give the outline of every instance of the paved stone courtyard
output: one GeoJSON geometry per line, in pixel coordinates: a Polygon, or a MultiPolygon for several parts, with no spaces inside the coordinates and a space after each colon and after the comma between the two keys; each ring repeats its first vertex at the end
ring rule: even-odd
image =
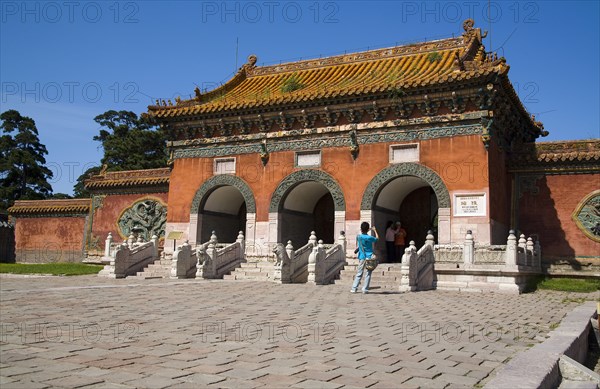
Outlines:
{"type": "Polygon", "coordinates": [[[516,353],[544,340],[546,334],[579,302],[565,293],[539,292],[517,296],[434,291],[402,294],[385,292],[374,285],[370,295],[350,294],[346,286],[280,285],[262,282],[175,280],[111,280],[93,276],[71,277],[30,277],[0,276],[0,387],[5,388],[86,387],[95,388],[195,388],[199,387],[268,388],[371,388],[424,387],[429,388],[482,386],[516,353]]]}

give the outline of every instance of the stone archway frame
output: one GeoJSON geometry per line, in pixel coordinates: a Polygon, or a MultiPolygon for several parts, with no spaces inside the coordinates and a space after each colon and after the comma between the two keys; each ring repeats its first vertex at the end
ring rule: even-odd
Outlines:
{"type": "Polygon", "coordinates": [[[254,195],[249,185],[242,179],[236,176],[225,174],[220,174],[212,177],[205,181],[197,191],[192,201],[190,213],[189,234],[189,239],[190,243],[195,244],[197,238],[200,208],[203,200],[208,194],[218,187],[227,186],[232,186],[239,190],[243,197],[246,205],[247,214],[246,231],[246,240],[252,239],[250,232],[254,233],[254,228],[256,209],[256,204],[254,195]]]}
{"type": "Polygon", "coordinates": [[[254,196],[252,191],[248,184],[243,180],[236,176],[223,174],[212,177],[203,183],[196,193],[193,199],[190,214],[198,214],[200,206],[205,196],[213,190],[222,186],[232,186],[238,189],[242,195],[246,204],[248,214],[249,213],[256,213],[256,206],[254,196]]]}
{"type": "Polygon", "coordinates": [[[323,184],[328,190],[332,196],[334,203],[335,211],[345,211],[346,206],[343,192],[337,181],[330,175],[320,170],[312,169],[304,169],[293,172],[282,180],[272,195],[270,205],[270,213],[278,213],[283,206],[283,200],[290,190],[298,184],[309,181],[314,181],[323,184]]]}
{"type": "Polygon", "coordinates": [[[334,237],[337,237],[341,232],[346,230],[345,225],[345,212],[346,206],[344,194],[338,182],[330,175],[323,171],[315,169],[301,169],[290,174],[282,180],[272,195],[270,204],[268,234],[266,238],[270,244],[276,244],[278,240],[280,220],[280,210],[283,205],[283,201],[285,197],[293,187],[303,182],[314,181],[323,184],[330,193],[333,199],[334,205],[334,237]]]}
{"type": "Polygon", "coordinates": [[[397,177],[406,176],[414,176],[423,179],[426,183],[432,187],[437,198],[439,208],[450,208],[451,201],[449,193],[443,181],[435,171],[423,165],[415,163],[401,163],[384,168],[378,173],[370,182],[364,192],[361,204],[361,210],[372,210],[375,199],[380,190],[389,182],[397,177]]]}
{"type": "Polygon", "coordinates": [[[413,176],[421,178],[433,189],[438,201],[438,244],[449,244],[451,241],[451,227],[450,223],[451,217],[451,201],[449,192],[440,176],[433,170],[423,165],[415,163],[402,163],[389,166],[380,171],[370,182],[364,192],[361,204],[361,216],[372,211],[375,199],[380,190],[389,182],[397,177],[406,176],[413,176]]]}

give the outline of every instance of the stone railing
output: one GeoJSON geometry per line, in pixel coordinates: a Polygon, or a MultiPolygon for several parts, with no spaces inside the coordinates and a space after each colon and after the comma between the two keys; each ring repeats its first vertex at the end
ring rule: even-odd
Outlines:
{"type": "Polygon", "coordinates": [[[109,262],[98,275],[114,278],[124,278],[128,276],[133,275],[158,259],[158,238],[155,234],[149,242],[144,242],[141,236],[137,239],[132,235],[125,241],[121,244],[115,246],[112,241],[112,235],[111,232],[105,242],[105,254],[102,260],[109,262]]]}
{"type": "Polygon", "coordinates": [[[228,244],[219,244],[214,231],[210,241],[197,247],[196,254],[197,261],[196,264],[196,278],[203,278],[212,279],[221,278],[237,267],[244,261],[245,243],[243,232],[240,231],[235,243],[228,244]]]}
{"type": "Polygon", "coordinates": [[[308,278],[307,282],[312,284],[323,285],[331,283],[344,267],[346,264],[346,239],[345,234],[342,230],[339,237],[337,243],[326,248],[322,241],[318,241],[318,245],[314,246],[308,260],[308,278]]]}
{"type": "Polygon", "coordinates": [[[425,245],[417,251],[414,241],[411,241],[402,258],[401,272],[400,291],[416,291],[433,289],[435,279],[434,270],[435,254],[434,237],[431,231],[427,233],[425,245]]]}
{"type": "Polygon", "coordinates": [[[538,240],[533,241],[532,236],[526,239],[524,234],[521,234],[518,241],[516,237],[515,232],[511,229],[507,242],[505,258],[505,263],[507,267],[529,267],[541,271],[541,247],[538,240]]]}
{"type": "Polygon", "coordinates": [[[177,247],[172,257],[171,271],[170,278],[191,278],[195,277],[197,260],[197,250],[193,250],[187,239],[184,244],[177,247]]]}
{"type": "Polygon", "coordinates": [[[273,250],[276,258],[273,281],[279,283],[302,283],[307,281],[309,257],[313,249],[317,244],[317,238],[314,231],[312,231],[307,244],[295,251],[290,240],[285,247],[282,243],[277,244],[273,250]]]}
{"type": "Polygon", "coordinates": [[[463,245],[435,245],[435,260],[436,264],[459,269],[482,269],[487,268],[492,269],[541,271],[541,248],[538,240],[534,242],[532,237],[527,238],[522,233],[517,241],[515,232],[511,230],[507,239],[507,245],[479,245],[475,244],[472,232],[468,230],[463,245]]]}

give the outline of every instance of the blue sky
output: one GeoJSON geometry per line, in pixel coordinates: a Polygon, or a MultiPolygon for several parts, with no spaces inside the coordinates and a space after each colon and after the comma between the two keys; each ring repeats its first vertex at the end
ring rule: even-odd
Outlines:
{"type": "Polygon", "coordinates": [[[0,112],[13,108],[35,120],[43,142],[49,151],[46,162],[55,175],[51,182],[55,192],[71,193],[76,179],[84,170],[99,163],[103,152],[92,138],[100,130],[92,118],[110,109],[134,111],[140,115],[156,99],[191,95],[195,86],[211,89],[228,80],[250,54],[258,55],[258,65],[290,61],[446,37],[461,34],[463,20],[470,17],[484,30],[491,30],[483,44],[504,56],[511,67],[509,75],[527,109],[543,122],[550,135],[545,140],[600,138],[599,103],[600,10],[598,1],[303,1],[55,1],[12,1],[0,0],[0,112]]]}

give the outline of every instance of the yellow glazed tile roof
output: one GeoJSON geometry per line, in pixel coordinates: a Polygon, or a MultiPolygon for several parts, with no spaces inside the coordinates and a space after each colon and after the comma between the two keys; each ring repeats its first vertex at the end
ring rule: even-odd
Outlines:
{"type": "Polygon", "coordinates": [[[213,91],[202,93],[196,88],[196,98],[184,101],[176,99],[176,105],[159,104],[149,107],[149,113],[158,118],[165,118],[214,113],[233,110],[256,108],[264,106],[307,102],[317,100],[358,96],[396,90],[404,90],[482,77],[494,73],[504,73],[509,70],[503,59],[499,60],[486,56],[481,41],[481,32],[466,21],[464,27],[466,32],[459,37],[337,56],[256,68],[256,56],[249,56],[248,61],[230,81],[213,91]]]}
{"type": "Polygon", "coordinates": [[[168,184],[170,176],[170,168],[159,168],[157,169],[153,169],[126,171],[107,172],[104,170],[97,175],[93,176],[85,181],[85,187],[88,189],[98,189],[119,187],[126,186],[140,186],[153,185],[168,184]]]}
{"type": "Polygon", "coordinates": [[[9,213],[13,215],[53,213],[79,213],[83,214],[89,212],[91,199],[87,198],[85,199],[71,199],[49,200],[24,200],[16,201],[14,205],[8,209],[9,213]]]}
{"type": "Polygon", "coordinates": [[[600,140],[597,139],[593,140],[569,141],[543,142],[536,143],[536,159],[540,162],[570,162],[575,161],[579,162],[592,161],[600,161],[600,140]]]}

